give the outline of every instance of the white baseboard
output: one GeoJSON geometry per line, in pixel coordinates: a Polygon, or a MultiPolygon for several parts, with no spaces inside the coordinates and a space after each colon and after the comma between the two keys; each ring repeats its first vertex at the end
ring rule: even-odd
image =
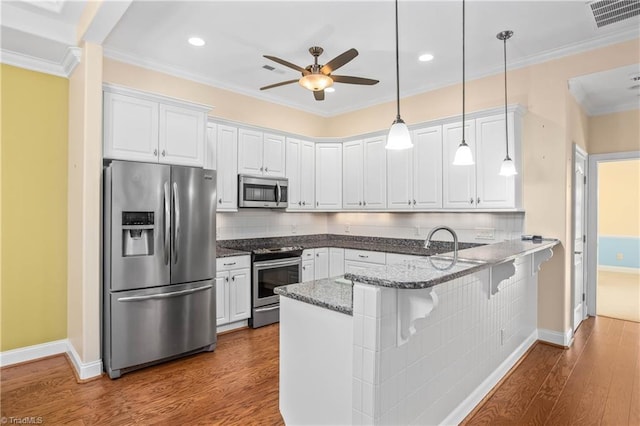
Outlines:
{"type": "Polygon", "coordinates": [[[538,336],[539,340],[549,343],[566,347],[570,347],[573,342],[573,332],[570,328],[563,333],[551,330],[543,329],[538,329],[538,336]]]}
{"type": "Polygon", "coordinates": [[[623,267],[615,266],[598,265],[597,269],[598,271],[611,272],[623,273],[634,274],[640,274],[640,268],[623,267]]]}
{"type": "Polygon", "coordinates": [[[248,325],[248,320],[244,320],[217,326],[217,333],[225,332],[249,326],[248,325]]]}
{"type": "Polygon", "coordinates": [[[69,343],[67,339],[60,340],[44,343],[6,351],[0,353],[0,367],[3,367],[11,365],[34,360],[45,357],[59,354],[63,354],[67,351],[69,343]]]}
{"type": "Polygon", "coordinates": [[[0,353],[0,367],[31,361],[54,355],[63,354],[68,354],[79,379],[84,380],[102,375],[102,361],[99,360],[87,363],[83,363],[80,358],[75,349],[68,339],[63,339],[55,341],[6,351],[0,353]]]}
{"type": "Polygon", "coordinates": [[[518,361],[538,339],[538,331],[536,330],[529,335],[524,342],[515,349],[496,369],[463,401],[445,418],[441,424],[447,425],[452,424],[460,424],[464,419],[496,385],[518,361]]]}

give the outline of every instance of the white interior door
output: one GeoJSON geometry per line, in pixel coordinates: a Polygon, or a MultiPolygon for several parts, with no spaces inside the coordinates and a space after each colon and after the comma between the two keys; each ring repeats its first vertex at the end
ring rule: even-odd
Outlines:
{"type": "Polygon", "coordinates": [[[573,258],[573,305],[574,309],[573,316],[573,328],[575,331],[587,314],[586,300],[586,281],[584,260],[585,256],[586,217],[586,182],[587,154],[582,150],[578,146],[574,145],[574,165],[573,188],[573,245],[574,249],[573,258]]]}

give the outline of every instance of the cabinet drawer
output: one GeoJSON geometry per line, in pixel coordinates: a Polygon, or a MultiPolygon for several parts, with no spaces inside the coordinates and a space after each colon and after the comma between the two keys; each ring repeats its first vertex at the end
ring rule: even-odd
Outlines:
{"type": "Polygon", "coordinates": [[[250,256],[246,255],[247,256],[236,256],[220,258],[216,259],[216,271],[220,271],[236,269],[243,268],[250,268],[251,263],[250,256]]]}
{"type": "Polygon", "coordinates": [[[310,260],[314,259],[314,249],[304,249],[302,255],[302,260],[310,260]]]}
{"type": "Polygon", "coordinates": [[[378,252],[362,250],[345,249],[345,260],[349,260],[379,264],[383,265],[386,264],[386,253],[382,252],[378,252]]]}

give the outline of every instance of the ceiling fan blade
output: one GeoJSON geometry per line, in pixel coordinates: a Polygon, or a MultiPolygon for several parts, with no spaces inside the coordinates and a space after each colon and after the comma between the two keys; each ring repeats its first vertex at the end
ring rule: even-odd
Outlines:
{"type": "Polygon", "coordinates": [[[314,91],[314,97],[316,101],[321,101],[325,99],[325,94],[324,90],[320,90],[318,91],[314,91]]]}
{"type": "Polygon", "coordinates": [[[285,66],[300,72],[304,75],[306,75],[310,73],[311,72],[299,66],[279,58],[272,56],[268,55],[264,55],[262,56],[266,58],[285,66]]]}
{"type": "Polygon", "coordinates": [[[326,75],[328,75],[353,59],[358,55],[358,51],[354,47],[345,52],[330,61],[321,68],[321,72],[326,75]]]}
{"type": "Polygon", "coordinates": [[[262,90],[270,89],[272,88],[297,82],[298,80],[299,79],[296,79],[292,80],[286,81],[262,87],[259,89],[262,90]]]}
{"type": "Polygon", "coordinates": [[[365,78],[349,76],[330,75],[334,82],[351,84],[366,85],[376,85],[379,81],[377,80],[365,78]]]}

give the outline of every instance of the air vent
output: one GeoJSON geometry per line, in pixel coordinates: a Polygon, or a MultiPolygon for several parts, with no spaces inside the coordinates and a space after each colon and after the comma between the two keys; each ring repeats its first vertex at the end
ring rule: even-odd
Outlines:
{"type": "Polygon", "coordinates": [[[594,17],[596,25],[599,28],[628,19],[632,17],[640,15],[640,1],[636,0],[598,0],[589,4],[590,9],[594,17]]]}
{"type": "Polygon", "coordinates": [[[269,71],[274,71],[275,69],[276,68],[269,65],[264,65],[261,67],[269,71]]]}

